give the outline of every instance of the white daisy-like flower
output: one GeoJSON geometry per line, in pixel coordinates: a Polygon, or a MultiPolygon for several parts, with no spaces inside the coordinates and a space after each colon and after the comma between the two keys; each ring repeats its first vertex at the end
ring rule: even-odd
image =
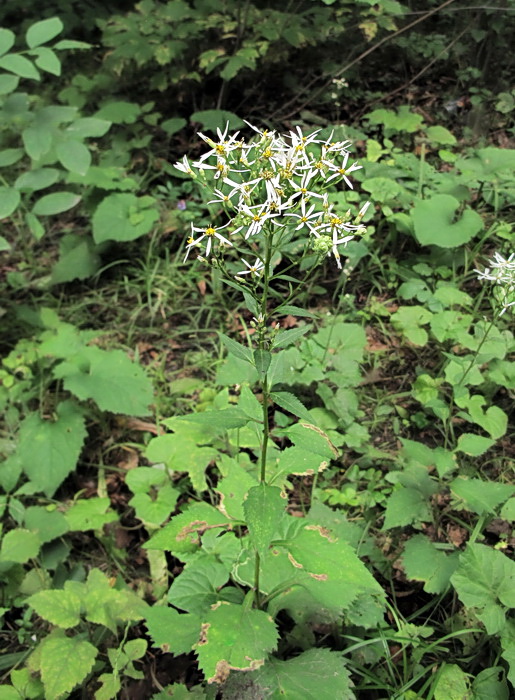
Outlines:
{"type": "MultiPolygon", "coordinates": [[[[184,260],[185,262],[192,248],[198,245],[207,237],[207,241],[205,255],[209,256],[214,238],[216,238],[224,244],[232,247],[232,244],[229,240],[219,233],[219,230],[226,228],[232,222],[229,222],[224,225],[219,227],[210,226],[206,228],[201,228],[195,227],[191,224],[192,235],[187,239],[186,254],[184,260]],[[193,235],[195,233],[200,233],[201,235],[195,239],[193,235]]],[[[237,229],[232,233],[236,233],[239,229],[237,229]]]]}
{"type": "Polygon", "coordinates": [[[501,289],[500,298],[502,309],[499,315],[503,315],[507,309],[515,305],[515,253],[510,254],[509,258],[505,258],[500,254],[495,251],[493,259],[488,261],[488,266],[483,271],[477,270],[478,279],[492,281],[501,289]]]}
{"type": "Polygon", "coordinates": [[[174,165],[175,168],[180,171],[191,176],[195,175],[190,164],[188,160],[187,156],[184,156],[181,161],[176,162],[174,165]]]}
{"type": "Polygon", "coordinates": [[[328,183],[332,180],[336,178],[342,178],[346,183],[350,189],[353,189],[353,184],[347,176],[352,172],[363,167],[356,162],[351,165],[352,166],[347,167],[347,163],[349,158],[350,153],[346,152],[343,158],[342,163],[338,166],[334,164],[330,164],[329,169],[334,172],[326,178],[326,183],[328,183]]]}
{"type": "Polygon", "coordinates": [[[296,232],[305,227],[306,227],[317,236],[317,228],[313,225],[315,220],[321,221],[322,216],[321,212],[315,208],[316,204],[312,204],[310,208],[306,212],[306,199],[303,198],[300,203],[300,213],[287,213],[286,216],[296,217],[299,221],[295,229],[296,232]]]}
{"type": "Polygon", "coordinates": [[[243,264],[248,268],[245,270],[235,273],[235,276],[239,276],[248,275],[259,277],[262,273],[264,269],[264,264],[260,258],[256,258],[256,259],[253,265],[249,263],[244,259],[242,259],[243,264]]]}
{"type": "Polygon", "coordinates": [[[279,212],[270,211],[267,201],[263,204],[250,207],[244,204],[240,205],[239,209],[239,213],[247,217],[249,221],[248,227],[245,235],[245,239],[255,235],[260,232],[267,221],[279,216],[279,212]]]}

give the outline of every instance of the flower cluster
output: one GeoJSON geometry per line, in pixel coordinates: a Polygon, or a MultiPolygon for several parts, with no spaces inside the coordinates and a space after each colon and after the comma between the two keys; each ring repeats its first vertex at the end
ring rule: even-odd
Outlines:
{"type": "Polygon", "coordinates": [[[495,282],[498,293],[498,297],[502,307],[500,315],[504,314],[509,307],[515,306],[515,253],[513,253],[506,259],[496,252],[493,258],[488,263],[489,266],[482,271],[476,270],[479,280],[486,280],[495,282]]]}
{"type": "MultiPolygon", "coordinates": [[[[209,147],[208,151],[191,164],[186,156],[174,167],[188,174],[210,189],[213,198],[207,204],[219,204],[230,220],[219,226],[212,224],[205,228],[191,226],[191,234],[187,242],[185,260],[194,248],[209,256],[215,245],[219,248],[233,245],[232,237],[239,233],[242,240],[253,240],[261,234],[289,240],[305,240],[314,252],[333,256],[341,270],[339,247],[344,247],[356,235],[367,231],[361,222],[368,206],[368,201],[356,217],[352,217],[350,211],[344,216],[335,212],[324,191],[329,183],[342,181],[352,189],[350,174],[361,167],[357,162],[350,162],[349,141],[335,142],[318,138],[320,129],[304,137],[299,127],[285,135],[260,130],[248,124],[258,135],[248,143],[238,133],[228,136],[228,124],[223,132],[218,128],[216,140],[199,133],[209,147]]],[[[257,256],[254,265],[242,260],[247,269],[236,274],[258,276],[264,271],[265,261],[255,249],[257,256]]]]}

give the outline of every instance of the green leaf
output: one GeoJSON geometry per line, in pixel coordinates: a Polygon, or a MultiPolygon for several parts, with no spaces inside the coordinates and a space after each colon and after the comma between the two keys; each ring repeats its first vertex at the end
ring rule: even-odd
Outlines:
{"type": "Polygon", "coordinates": [[[286,315],[291,315],[297,317],[316,318],[318,315],[304,308],[293,305],[286,304],[280,306],[275,309],[275,314],[286,315]]]}
{"type": "Polygon", "coordinates": [[[25,149],[30,158],[37,161],[51,149],[53,138],[52,133],[49,128],[28,127],[22,131],[22,138],[25,149]]]}
{"type": "Polygon", "coordinates": [[[272,357],[270,352],[266,350],[260,349],[256,349],[253,355],[254,363],[259,376],[262,381],[265,377],[269,368],[272,357]]]}
{"type": "Polygon", "coordinates": [[[477,616],[485,625],[488,634],[496,634],[501,631],[505,623],[505,607],[515,608],[515,563],[499,551],[484,545],[473,543],[468,545],[465,551],[460,557],[459,567],[453,575],[451,581],[460,599],[466,606],[477,610],[477,616]]]}
{"type": "Polygon", "coordinates": [[[80,597],[86,612],[85,616],[88,621],[108,627],[115,634],[120,623],[142,620],[149,606],[132,591],[128,589],[120,590],[113,588],[108,578],[98,569],[93,569],[89,572],[86,584],[73,581],[67,582],[66,587],[76,591],[80,597]]]}
{"type": "MultiPolygon", "coordinates": [[[[8,95],[14,92],[18,86],[20,78],[18,76],[7,74],[0,74],[0,95],[8,95]]],[[[19,150],[17,149],[5,149],[8,150],[19,150]]]]}
{"type": "Polygon", "coordinates": [[[281,497],[281,488],[260,484],[250,489],[244,502],[243,507],[251,541],[253,546],[260,555],[267,551],[277,530],[280,521],[284,518],[287,502],[281,497]]]}
{"type": "Polygon", "coordinates": [[[137,197],[133,194],[125,193],[117,193],[105,197],[97,208],[92,218],[93,236],[96,243],[112,240],[122,242],[128,242],[148,233],[159,217],[155,199],[149,196],[137,197]]]}
{"type": "Polygon", "coordinates": [[[313,419],[308,410],[296,396],[288,392],[271,392],[271,398],[278,406],[302,419],[311,423],[313,419]]]}
{"type": "Polygon", "coordinates": [[[229,580],[229,572],[226,566],[216,560],[214,556],[203,556],[188,565],[178,577],[173,581],[168,594],[168,601],[176,607],[192,614],[202,614],[221,599],[218,590],[229,580]]]}
{"type": "MultiPolygon", "coordinates": [[[[116,674],[112,673],[103,673],[98,677],[98,681],[102,684],[95,694],[95,700],[111,700],[117,697],[121,687],[120,674],[117,672],[116,674]]],[[[115,653],[119,653],[117,649],[115,653]]]]}
{"type": "Polygon", "coordinates": [[[200,667],[206,676],[207,682],[220,684],[226,681],[231,670],[254,670],[262,665],[269,653],[277,647],[278,633],[272,618],[266,613],[260,610],[248,609],[238,605],[221,602],[202,617],[202,628],[201,637],[196,647],[200,667]]]}
{"type": "Polygon", "coordinates": [[[491,446],[495,444],[495,441],[491,439],[473,434],[468,433],[464,433],[459,436],[455,452],[462,452],[471,456],[482,456],[491,446]]]}
{"type": "Polygon", "coordinates": [[[17,189],[10,187],[0,187],[0,220],[9,217],[17,208],[21,200],[20,193],[17,189]]]}
{"type": "Polygon", "coordinates": [[[256,697],[262,687],[264,693],[258,697],[284,698],[284,700],[306,700],[311,697],[320,700],[355,700],[355,696],[351,689],[353,685],[340,652],[335,652],[325,648],[313,648],[287,661],[272,658],[267,661],[264,666],[255,673],[242,676],[248,684],[252,678],[253,683],[258,685],[256,697]]]}
{"type": "Polygon", "coordinates": [[[437,125],[426,128],[426,134],[429,140],[433,143],[437,145],[455,145],[457,142],[456,137],[448,130],[444,126],[437,125]]]}
{"type": "Polygon", "coordinates": [[[61,76],[61,63],[54,51],[46,47],[41,47],[30,52],[30,54],[36,56],[35,61],[36,66],[42,70],[56,76],[61,76]]]}
{"type": "Polygon", "coordinates": [[[0,562],[13,562],[22,564],[37,556],[41,546],[41,542],[37,534],[25,529],[17,528],[6,533],[2,539],[0,553],[0,562]]]}
{"type": "Polygon", "coordinates": [[[86,279],[96,273],[100,266],[100,256],[95,245],[89,236],[80,234],[71,233],[63,236],[59,242],[59,259],[52,268],[51,279],[51,284],[58,284],[71,281],[77,279],[86,279]]]}
{"type": "Polygon", "coordinates": [[[407,578],[424,582],[424,590],[428,593],[442,593],[449,586],[450,578],[458,566],[458,552],[448,555],[438,550],[428,538],[420,534],[409,539],[405,546],[402,557],[407,578]]]}
{"type": "Polygon", "coordinates": [[[55,510],[47,510],[47,508],[40,506],[29,506],[24,513],[24,524],[27,529],[35,532],[38,536],[41,542],[48,542],[64,534],[68,531],[68,525],[62,512],[55,510]]]}
{"type": "Polygon", "coordinates": [[[425,345],[429,339],[426,330],[421,327],[431,321],[432,313],[423,306],[415,305],[410,307],[402,306],[391,317],[392,323],[396,329],[400,330],[407,339],[412,343],[419,346],[425,345]]]}
{"type": "Polygon", "coordinates": [[[29,414],[20,427],[18,454],[25,472],[38,489],[44,492],[48,497],[52,496],[69,473],[74,470],[86,436],[85,422],[81,412],[72,401],[64,401],[57,406],[57,419],[53,421],[42,419],[38,413],[29,414]]]}
{"type": "Polygon", "coordinates": [[[25,189],[30,191],[34,191],[47,188],[56,183],[60,174],[58,170],[54,168],[41,168],[28,171],[19,176],[15,182],[16,189],[25,189]]]}
{"type": "Polygon", "coordinates": [[[81,603],[81,598],[72,591],[66,590],[50,590],[42,591],[31,596],[26,600],[27,604],[34,608],[38,615],[52,624],[64,628],[69,628],[74,627],[80,623],[81,603]]]}
{"type": "Polygon", "coordinates": [[[472,683],[472,700],[509,700],[509,692],[505,677],[505,670],[500,666],[485,669],[479,673],[472,683]]]}
{"type": "Polygon", "coordinates": [[[95,646],[79,637],[67,637],[63,630],[57,629],[52,632],[43,640],[42,645],[40,663],[41,676],[45,689],[45,697],[57,700],[63,695],[70,692],[73,688],[86,678],[92,669],[98,652],[95,646]]]}
{"type": "Polygon", "coordinates": [[[420,490],[413,488],[405,488],[401,487],[393,492],[388,498],[386,506],[385,517],[383,528],[385,530],[408,525],[419,522],[431,522],[432,518],[432,514],[429,505],[428,500],[420,490]]]}
{"type": "Polygon", "coordinates": [[[187,125],[187,121],[183,118],[179,117],[174,117],[176,118],[171,118],[164,121],[159,124],[159,127],[165,131],[170,137],[182,129],[187,125]]]}
{"type": "Polygon", "coordinates": [[[0,58],[0,69],[2,68],[22,78],[40,80],[40,75],[32,62],[25,57],[18,54],[8,54],[0,58]]]}
{"type": "Polygon", "coordinates": [[[275,337],[273,341],[273,347],[275,348],[286,347],[296,342],[300,338],[306,334],[311,328],[310,324],[307,326],[303,326],[287,330],[280,331],[275,337]]]}
{"type": "Polygon", "coordinates": [[[215,109],[196,112],[190,115],[190,123],[197,122],[202,124],[204,128],[215,133],[217,127],[223,131],[228,123],[231,130],[244,127],[244,122],[234,113],[224,110],[219,110],[215,109]]]}
{"type": "Polygon", "coordinates": [[[247,346],[237,342],[231,339],[231,338],[220,332],[219,333],[220,339],[230,353],[236,357],[249,363],[254,365],[253,353],[251,349],[247,346]]]}
{"type": "Polygon", "coordinates": [[[435,700],[467,700],[470,696],[469,690],[468,675],[455,664],[445,664],[439,673],[438,678],[434,691],[434,696],[435,700]]]}
{"type": "Polygon", "coordinates": [[[110,502],[109,498],[92,497],[92,498],[78,500],[66,511],[64,515],[69,528],[72,531],[101,530],[105,524],[112,522],[118,519],[117,513],[108,510],[110,507],[110,502]]]}
{"type": "Polygon", "coordinates": [[[256,477],[248,472],[236,459],[232,459],[227,456],[222,456],[219,464],[219,468],[222,473],[223,478],[219,480],[214,490],[220,495],[220,501],[217,508],[230,519],[244,521],[245,517],[243,508],[245,497],[250,489],[257,485],[257,481],[256,477]]]}
{"type": "Polygon", "coordinates": [[[92,44],[80,41],[72,40],[62,40],[58,42],[52,47],[56,50],[84,49],[92,48],[92,44]]]}
{"type": "Polygon", "coordinates": [[[194,413],[178,417],[181,420],[207,426],[218,431],[222,431],[243,427],[252,419],[238,408],[229,408],[227,409],[206,411],[198,413],[194,413]]]}
{"type": "Polygon", "coordinates": [[[33,214],[40,216],[46,216],[59,214],[67,211],[76,206],[82,197],[71,192],[61,191],[46,195],[35,202],[33,209],[33,214]]]}
{"type": "Polygon", "coordinates": [[[334,459],[340,454],[324,431],[310,423],[297,423],[282,431],[296,446],[301,448],[306,451],[320,456],[327,460],[334,459]]]}
{"type": "Polygon", "coordinates": [[[91,154],[88,148],[82,142],[72,139],[69,139],[59,142],[56,148],[56,154],[61,164],[69,171],[81,175],[85,175],[91,164],[91,154]]]}
{"type": "Polygon", "coordinates": [[[461,202],[448,194],[437,194],[428,199],[418,201],[411,213],[413,219],[416,238],[421,245],[437,245],[444,248],[454,248],[469,242],[483,227],[483,222],[479,214],[469,208],[465,209],[459,219],[455,222],[456,214],[461,202]]]}
{"type": "MultiPolygon", "coordinates": [[[[12,165],[16,163],[22,158],[24,154],[24,150],[20,148],[8,148],[0,151],[0,167],[6,167],[12,165]]],[[[1,95],[1,89],[0,92],[1,95]]]]}
{"type": "Polygon", "coordinates": [[[200,535],[209,527],[215,527],[226,528],[229,520],[218,510],[209,504],[201,502],[192,505],[184,512],[176,516],[147,542],[143,545],[143,549],[155,549],[166,550],[178,554],[196,551],[200,545],[200,535]]]}
{"type": "Polygon", "coordinates": [[[189,653],[198,640],[200,632],[200,620],[198,616],[190,614],[181,614],[176,610],[168,606],[154,606],[148,609],[145,615],[145,623],[155,646],[159,647],[163,652],[177,655],[189,653]]]}
{"type": "Polygon", "coordinates": [[[31,49],[47,42],[54,38],[63,30],[63,23],[59,18],[55,17],[37,22],[29,27],[26,34],[26,43],[31,49]]]}
{"type": "Polygon", "coordinates": [[[66,133],[81,139],[93,137],[99,138],[105,135],[109,131],[111,124],[109,120],[90,117],[85,117],[74,120],[66,129],[66,133]]]}
{"type": "Polygon", "coordinates": [[[15,42],[15,35],[10,29],[0,28],[0,57],[6,53],[11,49],[15,42]]]}
{"type": "Polygon", "coordinates": [[[498,507],[502,504],[511,496],[515,493],[515,486],[489,481],[484,481],[480,479],[467,479],[463,477],[457,477],[450,485],[451,491],[460,499],[464,501],[466,508],[480,515],[488,513],[494,515],[498,507]]]}
{"type": "Polygon", "coordinates": [[[54,370],[54,377],[64,379],[64,387],[82,400],[93,399],[102,410],[131,415],[149,415],[148,407],[153,399],[153,389],[152,384],[142,367],[135,363],[121,350],[106,351],[96,347],[85,347],[69,361],[61,363],[54,370]]]}
{"type": "Polygon", "coordinates": [[[505,520],[515,521],[515,498],[510,498],[506,502],[501,510],[500,517],[505,520]]]}

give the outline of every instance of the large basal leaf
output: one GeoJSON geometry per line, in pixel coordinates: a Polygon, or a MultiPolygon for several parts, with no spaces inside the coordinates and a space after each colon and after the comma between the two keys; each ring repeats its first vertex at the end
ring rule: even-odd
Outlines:
{"type": "Polygon", "coordinates": [[[515,493],[515,486],[479,479],[468,479],[461,477],[457,477],[450,485],[451,492],[464,502],[466,508],[480,515],[485,514],[495,514],[496,509],[515,493]]]}
{"type": "Polygon", "coordinates": [[[159,647],[163,652],[178,655],[190,652],[199,639],[200,629],[200,616],[189,614],[181,614],[172,607],[155,605],[148,609],[145,615],[145,622],[146,626],[155,646],[159,647]]]}
{"type": "Polygon", "coordinates": [[[0,562],[13,562],[22,564],[36,557],[40,549],[41,542],[37,534],[21,528],[15,528],[3,536],[0,551],[0,562]]]}
{"type": "Polygon", "coordinates": [[[250,489],[244,502],[243,507],[251,541],[258,554],[264,554],[268,549],[280,522],[285,516],[285,509],[287,502],[281,495],[281,490],[277,487],[260,484],[250,489]]]}
{"type": "Polygon", "coordinates": [[[38,615],[52,624],[64,628],[70,628],[78,625],[80,621],[81,605],[81,599],[75,592],[68,590],[45,590],[37,593],[29,597],[26,602],[35,610],[38,615]]]}
{"type": "Polygon", "coordinates": [[[57,700],[69,692],[77,685],[84,680],[91,670],[97,655],[98,651],[91,643],[79,637],[67,637],[63,630],[55,629],[42,642],[40,661],[41,676],[45,689],[45,697],[57,700]]]}
{"type": "Polygon", "coordinates": [[[187,565],[181,574],[173,581],[168,594],[168,601],[176,607],[189,613],[202,614],[221,599],[217,591],[229,580],[229,572],[227,567],[216,560],[215,556],[203,556],[187,565]]]}
{"type": "Polygon", "coordinates": [[[140,366],[135,363],[121,350],[104,351],[96,347],[87,347],[82,349],[78,355],[67,362],[62,363],[54,369],[54,375],[58,378],[64,379],[64,387],[82,400],[93,399],[102,410],[132,415],[149,415],[148,405],[153,401],[152,383],[140,366]]]}
{"type": "Polygon", "coordinates": [[[353,685],[341,654],[324,648],[313,648],[288,661],[282,661],[274,658],[269,660],[256,674],[246,674],[247,682],[251,679],[264,690],[262,697],[280,698],[286,700],[305,700],[312,698],[318,700],[354,700],[355,696],[352,690],[353,685]]]}
{"type": "Polygon", "coordinates": [[[206,677],[208,683],[224,683],[232,670],[255,670],[263,664],[269,653],[277,647],[278,633],[272,618],[266,612],[224,602],[221,602],[202,616],[201,634],[196,649],[200,666],[206,677]]]}
{"type": "Polygon", "coordinates": [[[158,219],[159,215],[155,200],[150,196],[140,197],[126,193],[118,193],[107,196],[98,206],[92,219],[93,236],[96,243],[99,243],[110,240],[125,242],[133,240],[149,232],[158,219]]]}
{"type": "Polygon", "coordinates": [[[457,215],[457,211],[460,206],[460,202],[452,196],[445,194],[437,194],[430,198],[419,201],[412,210],[411,215],[413,219],[416,238],[421,245],[435,245],[445,248],[454,248],[469,242],[483,227],[483,222],[480,216],[470,208],[466,208],[461,215],[457,215]]]}
{"type": "Polygon", "coordinates": [[[460,557],[459,567],[453,575],[451,581],[460,599],[467,607],[476,609],[478,618],[485,624],[486,629],[489,634],[495,634],[501,631],[505,624],[505,609],[515,607],[515,563],[499,551],[485,545],[474,543],[468,545],[465,551],[460,557]]]}
{"type": "Polygon", "coordinates": [[[402,558],[407,578],[424,582],[424,590],[429,593],[441,593],[448,587],[451,577],[458,565],[458,553],[447,554],[436,549],[432,542],[423,535],[416,535],[407,541],[402,558]]]}
{"type": "Polygon", "coordinates": [[[59,404],[57,408],[57,419],[53,421],[41,418],[37,413],[30,414],[23,422],[20,428],[18,454],[25,472],[38,489],[51,497],[69,473],[74,470],[86,436],[85,422],[82,413],[73,401],[66,401],[59,404]]]}

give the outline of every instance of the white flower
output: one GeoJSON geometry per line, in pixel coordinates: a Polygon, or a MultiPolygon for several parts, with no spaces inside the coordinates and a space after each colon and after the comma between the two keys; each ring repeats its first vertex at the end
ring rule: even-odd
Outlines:
{"type": "Polygon", "coordinates": [[[257,257],[253,265],[251,265],[244,259],[241,260],[248,269],[246,270],[235,273],[235,276],[252,275],[259,277],[264,269],[264,263],[257,257]]]}
{"type": "MultiPolygon", "coordinates": [[[[218,231],[227,227],[231,222],[219,227],[210,226],[204,229],[195,227],[191,224],[192,234],[187,240],[186,253],[184,260],[185,262],[191,249],[201,243],[204,238],[207,238],[207,242],[205,254],[207,256],[210,254],[213,238],[216,238],[223,243],[229,246],[233,245],[228,239],[221,235],[218,231]],[[192,233],[200,233],[201,235],[195,240],[192,233]]],[[[233,233],[235,233],[240,229],[236,229],[233,233]]]]}
{"type": "Polygon", "coordinates": [[[187,156],[184,156],[182,160],[182,161],[175,162],[174,167],[180,171],[191,176],[195,175],[188,160],[187,156]]]}
{"type": "Polygon", "coordinates": [[[315,204],[313,204],[307,212],[306,209],[306,199],[302,199],[300,204],[301,206],[300,213],[287,213],[286,216],[290,216],[299,219],[299,222],[295,229],[297,231],[306,226],[313,234],[317,235],[317,229],[313,226],[312,221],[315,219],[322,219],[322,214],[317,210],[315,210],[315,204]]]}
{"type": "Polygon", "coordinates": [[[510,254],[509,258],[505,258],[495,251],[493,259],[488,262],[489,266],[483,271],[476,270],[479,280],[486,280],[495,282],[500,289],[500,292],[502,309],[499,315],[504,314],[507,309],[515,305],[515,253],[510,254]]]}
{"type": "Polygon", "coordinates": [[[340,166],[336,166],[335,164],[330,164],[329,168],[333,171],[333,174],[326,178],[326,183],[327,183],[336,178],[341,178],[345,181],[349,188],[353,189],[353,185],[347,176],[352,172],[363,167],[356,162],[349,167],[347,167],[347,164],[350,153],[346,151],[342,162],[340,166]]]}
{"type": "Polygon", "coordinates": [[[269,210],[268,201],[263,204],[250,207],[244,204],[240,205],[239,212],[249,219],[249,225],[245,235],[245,239],[255,235],[261,231],[265,222],[278,216],[279,216],[279,212],[274,212],[269,210]]]}

